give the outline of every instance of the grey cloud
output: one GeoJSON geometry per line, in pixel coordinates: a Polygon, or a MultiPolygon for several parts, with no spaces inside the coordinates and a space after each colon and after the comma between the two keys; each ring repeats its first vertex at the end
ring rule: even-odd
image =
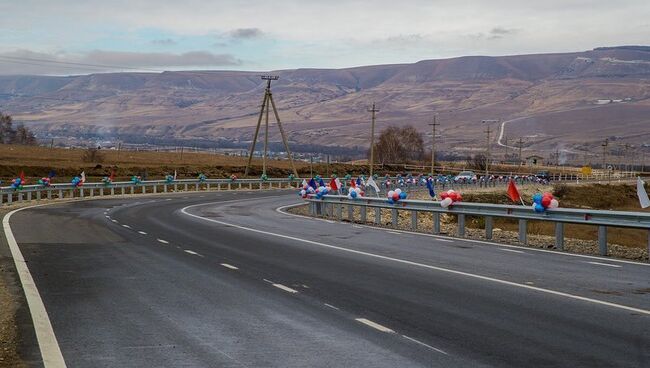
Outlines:
{"type": "Polygon", "coordinates": [[[241,65],[242,61],[230,54],[216,54],[205,51],[195,51],[179,54],[158,52],[124,52],[100,50],[95,50],[85,54],[68,54],[63,52],[55,53],[43,53],[26,50],[17,50],[10,52],[0,53],[0,75],[33,74],[44,75],[64,75],[97,73],[115,71],[131,71],[135,70],[152,71],[160,71],[175,68],[200,68],[225,67],[241,65]]]}
{"type": "Polygon", "coordinates": [[[176,41],[170,38],[165,38],[167,39],[159,39],[151,41],[152,44],[162,46],[170,46],[175,45],[178,43],[176,41]]]}
{"type": "Polygon", "coordinates": [[[488,35],[488,39],[498,39],[511,35],[518,33],[520,31],[517,29],[509,29],[501,27],[494,27],[489,31],[488,35]]]}
{"type": "Polygon", "coordinates": [[[231,31],[228,34],[229,37],[235,39],[252,39],[262,37],[264,33],[261,29],[257,28],[239,28],[231,31]]]}

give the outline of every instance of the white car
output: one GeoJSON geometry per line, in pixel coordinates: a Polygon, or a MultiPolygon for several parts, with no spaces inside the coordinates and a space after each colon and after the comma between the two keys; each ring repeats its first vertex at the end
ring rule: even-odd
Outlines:
{"type": "Polygon", "coordinates": [[[475,173],[471,171],[463,171],[458,174],[458,175],[454,177],[454,181],[457,182],[465,182],[476,181],[477,177],[475,173]]]}

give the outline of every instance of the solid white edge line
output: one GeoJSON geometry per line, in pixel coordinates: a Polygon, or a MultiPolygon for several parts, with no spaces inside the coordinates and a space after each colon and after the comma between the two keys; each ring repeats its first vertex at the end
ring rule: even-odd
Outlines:
{"type": "Polygon", "coordinates": [[[595,265],[611,267],[615,268],[619,268],[623,267],[620,265],[616,265],[605,263],[589,261],[590,262],[585,262],[587,263],[595,265]]]}
{"type": "Polygon", "coordinates": [[[42,206],[43,205],[37,205],[17,209],[10,212],[3,217],[3,228],[25,296],[30,312],[43,362],[44,368],[65,368],[66,364],[63,357],[48,315],[35,283],[25,261],[13,234],[9,222],[12,215],[17,212],[25,209],[42,206]]]}
{"type": "Polygon", "coordinates": [[[235,266],[225,263],[220,263],[221,266],[228,268],[232,270],[238,270],[239,268],[235,266]]]}
{"type": "MultiPolygon", "coordinates": [[[[429,234],[404,230],[390,229],[393,231],[416,235],[420,236],[431,237],[441,241],[445,241],[454,242],[454,241],[467,242],[504,247],[527,250],[549,254],[563,256],[575,257],[622,263],[640,266],[650,267],[650,263],[645,263],[634,261],[612,258],[564,252],[516,245],[473,239],[452,237],[450,236],[429,234]]],[[[304,205],[304,203],[287,205],[276,208],[276,212],[286,215],[312,220],[323,221],[331,223],[331,221],[316,217],[313,217],[290,213],[283,211],[284,209],[304,205]]],[[[357,225],[362,227],[379,231],[385,231],[389,228],[385,228],[369,225],[357,225]]]]}
{"type": "Polygon", "coordinates": [[[296,290],[281,284],[273,283],[272,286],[273,286],[287,292],[292,293],[298,293],[298,291],[296,290]]]}
{"type": "Polygon", "coordinates": [[[205,203],[187,206],[181,209],[182,214],[202,220],[253,232],[273,236],[328,248],[361,255],[429,269],[482,280],[496,283],[535,291],[601,305],[612,307],[646,315],[650,315],[650,310],[647,310],[590,298],[558,291],[518,283],[480,275],[436,266],[376,254],[347,248],[331,245],[314,241],[276,233],[260,230],[239,225],[232,224],[217,220],[203,217],[187,212],[189,208],[209,205],[214,203],[205,203]]]}
{"type": "Polygon", "coordinates": [[[395,331],[389,328],[365,318],[355,318],[355,320],[379,331],[386,333],[395,333],[395,331]]]}
{"type": "Polygon", "coordinates": [[[496,249],[498,249],[502,251],[505,251],[515,253],[525,254],[525,252],[518,250],[506,248],[500,247],[496,249]]]}
{"type": "Polygon", "coordinates": [[[404,338],[418,344],[426,347],[430,349],[443,354],[448,355],[448,353],[440,349],[434,347],[418,340],[410,337],[406,335],[402,335],[404,338]]]}
{"type": "Polygon", "coordinates": [[[169,244],[169,242],[165,240],[161,239],[157,239],[158,242],[165,244],[169,244]]]}

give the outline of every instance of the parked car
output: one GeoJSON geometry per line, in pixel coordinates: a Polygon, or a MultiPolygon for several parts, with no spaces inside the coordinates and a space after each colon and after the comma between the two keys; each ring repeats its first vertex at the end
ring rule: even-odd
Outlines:
{"type": "Polygon", "coordinates": [[[475,173],[471,171],[462,171],[456,176],[452,179],[456,182],[469,182],[476,181],[477,177],[475,173]]]}
{"type": "Polygon", "coordinates": [[[551,176],[549,172],[550,171],[540,171],[534,176],[537,178],[543,180],[549,181],[551,180],[551,176]]]}

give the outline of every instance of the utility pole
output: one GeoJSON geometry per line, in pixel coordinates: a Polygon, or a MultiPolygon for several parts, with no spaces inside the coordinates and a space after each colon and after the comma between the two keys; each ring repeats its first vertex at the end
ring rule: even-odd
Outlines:
{"type": "Polygon", "coordinates": [[[504,142],[505,147],[505,151],[504,162],[507,164],[509,160],[508,159],[508,147],[509,149],[508,142],[508,137],[506,136],[504,137],[505,143],[504,142]]]}
{"type": "Polygon", "coordinates": [[[522,164],[522,155],[523,139],[524,138],[520,137],[518,142],[518,146],[519,150],[518,157],[519,161],[518,166],[521,166],[522,164]]]}
{"type": "Polygon", "coordinates": [[[607,137],[601,145],[603,148],[603,161],[602,166],[603,170],[607,173],[608,178],[608,182],[609,182],[611,178],[611,174],[607,166],[607,154],[608,140],[607,137]]]}
{"type": "Polygon", "coordinates": [[[257,140],[263,117],[265,116],[265,133],[263,159],[263,175],[266,175],[266,163],[268,147],[269,117],[270,108],[272,108],[283,142],[288,157],[294,174],[298,178],[298,174],[294,164],[292,156],[288,143],[271,91],[271,81],[279,79],[279,76],[274,76],[266,75],[261,77],[261,79],[266,81],[267,83],[254,135],[250,150],[244,176],[247,176],[250,168],[257,140]]]}
{"type": "Polygon", "coordinates": [[[486,131],[486,139],[487,137],[486,143],[487,147],[486,148],[486,158],[485,179],[487,180],[489,173],[489,166],[491,151],[490,137],[491,131],[489,123],[497,122],[500,120],[492,119],[490,120],[482,120],[481,122],[487,126],[486,131]]]}
{"type": "Polygon", "coordinates": [[[434,175],[435,169],[435,148],[436,130],[436,126],[440,125],[437,122],[436,115],[434,115],[433,118],[433,122],[429,124],[432,128],[432,142],[431,151],[432,149],[431,158],[431,175],[434,175]]]}
{"type": "Polygon", "coordinates": [[[373,101],[372,108],[367,110],[369,111],[367,112],[371,112],[372,116],[371,125],[370,150],[370,160],[369,164],[370,176],[371,178],[373,176],[374,154],[374,136],[376,116],[376,113],[380,111],[376,106],[374,102],[373,101]]]}

